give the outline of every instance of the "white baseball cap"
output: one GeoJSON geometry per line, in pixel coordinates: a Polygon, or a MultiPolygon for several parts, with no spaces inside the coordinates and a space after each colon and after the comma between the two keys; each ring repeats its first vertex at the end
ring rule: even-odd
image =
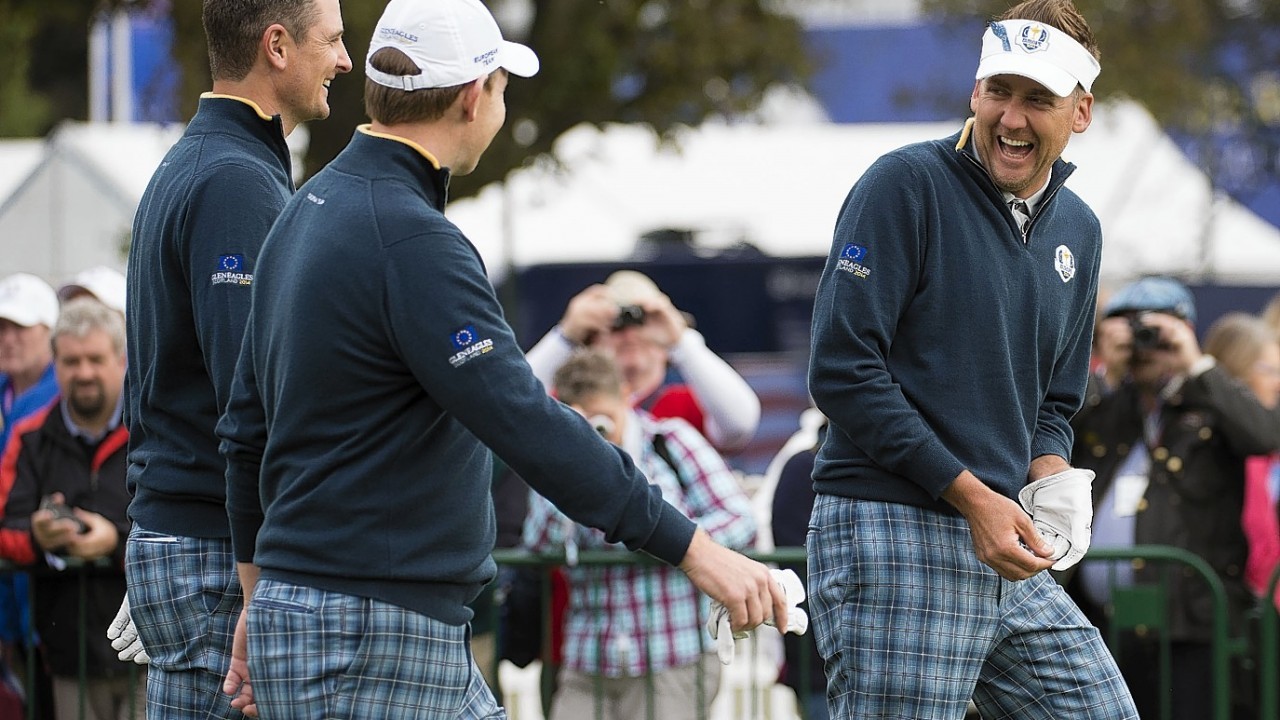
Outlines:
{"type": "Polygon", "coordinates": [[[5,319],[24,327],[30,327],[42,324],[50,328],[56,324],[59,312],[58,296],[50,285],[38,277],[25,273],[15,273],[0,280],[0,319],[5,319]]]}
{"type": "Polygon", "coordinates": [[[981,56],[976,75],[977,81],[1000,74],[1011,74],[1027,77],[1038,82],[1059,97],[1069,96],[1078,84],[1089,92],[1100,71],[1100,64],[1092,54],[1068,34],[1052,26],[1031,20],[1012,19],[990,23],[984,33],[981,56]]]}
{"type": "Polygon", "coordinates": [[[391,0],[376,26],[366,59],[366,76],[374,82],[387,87],[406,90],[449,87],[466,84],[486,75],[501,67],[516,75],[529,78],[538,72],[540,65],[537,55],[528,46],[504,40],[493,16],[479,0],[391,0]],[[406,54],[421,70],[417,75],[394,75],[377,70],[369,62],[376,51],[388,47],[395,48],[406,54]]]}
{"type": "Polygon", "coordinates": [[[124,314],[126,306],[126,278],[121,272],[106,266],[97,266],[79,272],[68,282],[59,288],[58,293],[60,300],[65,301],[82,292],[87,292],[105,305],[124,314]]]}

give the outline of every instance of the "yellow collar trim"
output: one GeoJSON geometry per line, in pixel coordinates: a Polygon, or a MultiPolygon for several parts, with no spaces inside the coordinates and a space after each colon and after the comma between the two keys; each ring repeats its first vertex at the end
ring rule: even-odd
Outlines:
{"type": "Polygon", "coordinates": [[[206,98],[229,99],[239,101],[248,105],[264,120],[269,121],[273,120],[273,116],[266,114],[256,102],[243,97],[233,95],[209,92],[205,92],[200,95],[201,98],[206,98]]]}
{"type": "Polygon", "coordinates": [[[412,148],[419,153],[431,163],[435,169],[440,170],[441,166],[439,162],[433,154],[416,142],[400,136],[374,131],[371,128],[371,124],[366,123],[358,126],[356,131],[375,137],[400,142],[412,148]]]}

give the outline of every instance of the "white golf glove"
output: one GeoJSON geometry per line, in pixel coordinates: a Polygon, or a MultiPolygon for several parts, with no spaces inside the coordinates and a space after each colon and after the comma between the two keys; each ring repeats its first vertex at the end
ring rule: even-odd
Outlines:
{"type": "Polygon", "coordinates": [[[150,663],[150,657],[144,648],[131,616],[128,596],[126,595],[116,616],[109,626],[106,635],[114,649],[118,651],[118,658],[122,661],[131,661],[142,666],[150,663]]]}
{"type": "MultiPolygon", "coordinates": [[[[770,569],[773,578],[784,590],[787,606],[787,632],[802,635],[807,631],[809,619],[807,613],[797,605],[805,600],[806,595],[803,583],[793,570],[770,569]]],[[[734,640],[748,637],[749,631],[732,632],[728,608],[713,599],[706,629],[716,641],[717,654],[722,664],[728,665],[732,662],[735,652],[734,640]]],[[[764,623],[776,627],[774,621],[770,620],[764,623]]]]}
{"type": "Polygon", "coordinates": [[[1071,468],[1028,484],[1019,493],[1019,500],[1044,540],[1054,547],[1051,559],[1056,561],[1051,567],[1055,570],[1064,570],[1076,564],[1086,553],[1090,544],[1093,512],[1091,486],[1096,474],[1090,470],[1071,468]]]}

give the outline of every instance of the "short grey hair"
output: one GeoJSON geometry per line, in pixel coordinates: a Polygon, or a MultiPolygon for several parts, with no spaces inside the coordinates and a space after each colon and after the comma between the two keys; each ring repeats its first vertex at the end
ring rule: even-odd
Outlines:
{"type": "Polygon", "coordinates": [[[62,306],[58,320],[54,327],[50,338],[56,356],[56,343],[58,338],[67,335],[82,339],[95,330],[103,330],[111,340],[114,351],[121,356],[125,353],[125,325],[123,315],[94,298],[80,297],[71,300],[62,306]]]}

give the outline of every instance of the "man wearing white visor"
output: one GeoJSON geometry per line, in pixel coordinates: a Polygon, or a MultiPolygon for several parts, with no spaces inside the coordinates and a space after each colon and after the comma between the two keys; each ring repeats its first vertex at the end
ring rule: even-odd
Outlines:
{"type": "Polygon", "coordinates": [[[495,575],[491,450],[570,517],[604,531],[608,538],[682,568],[699,589],[730,607],[735,630],[787,615],[786,597],[765,566],[722,547],[662,499],[623,451],[609,444],[578,414],[547,395],[525,360],[474,247],[443,214],[449,177],[471,172],[504,122],[507,75],[533,76],[540,64],[532,49],[504,40],[492,16],[478,0],[391,0],[376,27],[366,62],[365,104],[372,123],[361,127],[340,155],[298,190],[273,227],[258,258],[249,323],[226,413],[218,426],[227,468],[227,510],[246,606],[226,686],[235,706],[265,718],[504,718],[469,653],[469,604],[495,575]]]}
{"type": "Polygon", "coordinates": [[[1093,33],[1070,0],[1026,0],[987,26],[971,100],[974,116],[954,137],[902,147],[878,159],[854,185],[837,220],[833,246],[815,298],[809,389],[830,424],[812,471],[816,498],[809,531],[809,596],[817,646],[825,661],[832,718],[963,718],[971,698],[985,718],[1136,719],[1131,697],[1102,639],[1047,571],[1077,563],[1090,545],[1092,473],[1069,467],[1073,435],[1068,421],[1083,402],[1101,250],[1101,230],[1095,214],[1064,184],[1075,167],[1059,158],[1072,134],[1090,125],[1094,83],[1100,69],[1093,33]]]}

